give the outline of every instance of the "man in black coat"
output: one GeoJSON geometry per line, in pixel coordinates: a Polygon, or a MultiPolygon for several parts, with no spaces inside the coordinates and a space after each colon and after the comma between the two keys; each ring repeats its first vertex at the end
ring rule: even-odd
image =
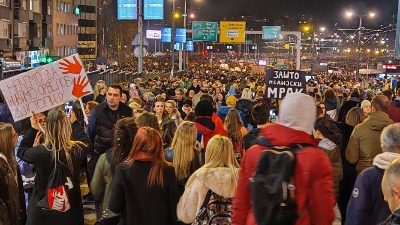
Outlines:
{"type": "Polygon", "coordinates": [[[253,106],[251,113],[252,119],[253,117],[254,122],[257,126],[257,127],[244,136],[243,141],[244,139],[244,149],[246,150],[257,143],[257,137],[259,136],[260,130],[264,127],[268,125],[269,118],[270,116],[270,110],[269,106],[262,102],[257,104],[253,106]]]}
{"type": "Polygon", "coordinates": [[[123,118],[132,116],[132,109],[126,105],[121,103],[122,94],[122,90],[121,86],[117,85],[110,85],[106,97],[106,101],[102,103],[95,107],[91,113],[89,120],[89,124],[87,132],[91,142],[93,146],[92,158],[88,163],[88,167],[89,177],[93,177],[94,170],[99,157],[107,150],[112,147],[113,139],[113,129],[115,124],[118,120],[123,118]]]}

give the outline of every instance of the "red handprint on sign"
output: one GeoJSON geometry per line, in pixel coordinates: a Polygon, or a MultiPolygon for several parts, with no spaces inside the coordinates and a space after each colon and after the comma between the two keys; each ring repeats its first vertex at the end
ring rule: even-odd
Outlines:
{"type": "Polygon", "coordinates": [[[75,74],[79,75],[81,72],[83,67],[82,66],[77,59],[76,56],[73,56],[74,63],[71,62],[65,58],[63,60],[65,61],[58,64],[62,65],[58,68],[65,71],[62,73],[64,74],[75,74]]]}
{"type": "Polygon", "coordinates": [[[87,80],[86,75],[81,81],[81,77],[80,75],[78,79],[77,82],[75,77],[74,80],[74,84],[72,92],[72,95],[78,98],[79,98],[91,92],[89,91],[83,91],[88,84],[89,82],[89,80],[87,80]]]}

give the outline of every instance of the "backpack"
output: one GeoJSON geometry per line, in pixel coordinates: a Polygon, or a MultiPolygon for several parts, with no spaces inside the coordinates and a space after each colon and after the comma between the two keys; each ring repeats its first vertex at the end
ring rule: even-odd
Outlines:
{"type": "Polygon", "coordinates": [[[248,123],[253,124],[254,122],[251,113],[251,109],[253,108],[254,104],[254,103],[249,100],[245,99],[239,99],[236,104],[236,109],[242,112],[245,118],[248,123]]]}
{"type": "Polygon", "coordinates": [[[72,174],[69,168],[65,164],[61,163],[57,163],[49,178],[45,195],[45,197],[38,201],[38,207],[47,210],[52,210],[60,212],[67,212],[71,207],[70,198],[72,189],[75,188],[72,181],[72,174]]]}
{"type": "Polygon", "coordinates": [[[232,199],[223,197],[218,195],[211,190],[209,190],[201,207],[192,225],[231,225],[232,205],[232,199]]]}
{"type": "Polygon", "coordinates": [[[305,147],[307,145],[296,144],[290,147],[273,147],[267,139],[261,136],[257,138],[258,143],[268,148],[262,152],[256,168],[255,174],[251,181],[251,196],[255,219],[259,225],[293,225],[299,217],[297,213],[296,194],[296,188],[294,182],[294,175],[296,164],[296,152],[305,147]]]}

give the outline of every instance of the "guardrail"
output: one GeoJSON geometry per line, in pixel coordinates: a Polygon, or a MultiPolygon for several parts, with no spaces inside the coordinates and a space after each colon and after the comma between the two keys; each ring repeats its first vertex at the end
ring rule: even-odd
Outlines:
{"type": "Polygon", "coordinates": [[[0,80],[3,80],[14,76],[28,71],[32,69],[33,68],[28,68],[26,69],[10,70],[6,71],[2,71],[0,74],[0,80]]]}

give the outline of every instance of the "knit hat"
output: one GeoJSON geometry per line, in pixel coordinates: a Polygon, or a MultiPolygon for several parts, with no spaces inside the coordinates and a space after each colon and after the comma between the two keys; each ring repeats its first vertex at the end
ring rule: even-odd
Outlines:
{"type": "Polygon", "coordinates": [[[361,104],[361,109],[364,109],[362,108],[369,105],[370,106],[371,106],[371,102],[368,100],[363,100],[361,104]]]}
{"type": "Polygon", "coordinates": [[[197,117],[200,116],[205,116],[212,117],[213,113],[213,107],[212,103],[206,100],[202,100],[198,102],[195,108],[195,114],[197,117]]]}
{"type": "Polygon", "coordinates": [[[302,93],[291,93],[286,95],[281,104],[279,112],[279,124],[297,130],[305,132],[308,134],[312,134],[312,130],[313,130],[316,118],[316,106],[315,101],[312,97],[302,93]]]}
{"type": "Polygon", "coordinates": [[[226,99],[226,103],[227,105],[236,106],[236,102],[238,101],[236,97],[231,95],[232,96],[230,96],[226,99]]]}

